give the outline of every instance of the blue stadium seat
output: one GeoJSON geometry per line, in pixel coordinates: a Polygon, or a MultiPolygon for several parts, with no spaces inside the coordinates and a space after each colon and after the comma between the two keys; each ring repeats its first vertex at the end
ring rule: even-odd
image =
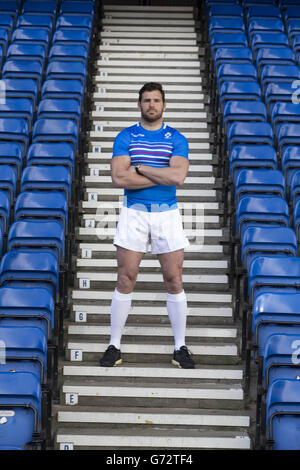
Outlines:
{"type": "Polygon", "coordinates": [[[296,234],[291,227],[281,227],[263,226],[258,224],[258,225],[249,226],[244,232],[240,244],[240,258],[236,261],[239,261],[239,266],[248,271],[253,258],[262,254],[273,254],[286,256],[288,255],[293,256],[297,256],[298,251],[297,246],[296,234]]]}
{"type": "Polygon", "coordinates": [[[21,13],[23,14],[30,13],[30,14],[35,13],[43,13],[47,14],[53,18],[53,20],[55,20],[57,12],[57,4],[55,0],[47,0],[46,2],[26,0],[22,7],[21,13]]]}
{"type": "Polygon", "coordinates": [[[300,123],[300,103],[294,103],[286,101],[283,102],[279,101],[273,104],[270,120],[275,134],[279,126],[283,123],[300,123]]]}
{"type": "Polygon", "coordinates": [[[60,223],[64,230],[65,235],[67,235],[69,228],[71,231],[69,216],[69,207],[67,199],[64,193],[55,190],[41,191],[24,191],[18,195],[14,207],[14,219],[15,221],[26,218],[35,219],[52,220],[56,220],[60,223]]]}
{"type": "Polygon", "coordinates": [[[43,66],[40,61],[36,60],[26,60],[16,59],[18,60],[7,59],[3,65],[2,72],[2,76],[4,79],[15,78],[26,78],[31,79],[36,81],[39,90],[41,88],[41,84],[43,79],[43,66]]]}
{"type": "Polygon", "coordinates": [[[65,246],[65,237],[62,225],[57,220],[35,220],[34,218],[29,220],[25,219],[18,220],[12,223],[9,230],[7,240],[7,250],[10,251],[23,250],[23,249],[41,252],[42,251],[48,251],[54,253],[57,257],[60,263],[64,263],[66,261],[65,257],[66,253],[65,246]]]}
{"type": "Polygon", "coordinates": [[[0,170],[0,187],[1,191],[6,191],[9,195],[12,206],[15,196],[16,198],[17,188],[18,182],[16,169],[13,166],[9,165],[1,165],[0,170]]]}
{"type": "Polygon", "coordinates": [[[243,169],[273,169],[273,170],[278,168],[278,164],[276,151],[274,147],[267,144],[239,144],[233,145],[229,155],[229,163],[228,174],[229,180],[234,181],[236,177],[236,173],[243,169]]]}
{"type": "Polygon", "coordinates": [[[239,5],[235,5],[233,4],[229,5],[223,4],[225,5],[217,4],[212,4],[208,6],[208,14],[209,18],[218,18],[216,17],[225,18],[232,18],[239,17],[239,18],[243,17],[243,8],[239,5]]]}
{"type": "Polygon", "coordinates": [[[288,195],[291,206],[292,207],[293,207],[300,196],[300,171],[298,170],[297,170],[293,172],[293,176],[291,178],[288,195]]]}
{"type": "Polygon", "coordinates": [[[248,47],[248,41],[245,32],[231,32],[233,33],[227,32],[216,31],[216,32],[211,33],[209,44],[210,50],[212,54],[217,48],[221,46],[234,47],[248,47]]]}
{"type": "Polygon", "coordinates": [[[228,63],[224,63],[219,66],[216,77],[216,84],[217,90],[219,93],[221,84],[225,81],[240,81],[247,82],[252,81],[256,83],[258,79],[256,67],[252,64],[244,64],[228,63]]]}
{"type": "Polygon", "coordinates": [[[295,34],[296,35],[300,33],[300,18],[296,19],[291,19],[286,26],[287,33],[290,41],[291,43],[295,34]]]}
{"type": "Polygon", "coordinates": [[[49,53],[49,62],[62,60],[63,61],[71,61],[69,62],[75,61],[83,63],[86,67],[88,64],[88,53],[85,45],[77,44],[79,45],[67,44],[62,45],[60,44],[55,44],[50,47],[49,53]]]}
{"type": "Polygon", "coordinates": [[[289,46],[289,43],[287,35],[285,33],[272,31],[264,31],[260,32],[256,32],[251,36],[250,47],[252,49],[255,60],[258,50],[262,47],[273,47],[280,48],[280,47],[284,48],[289,46]]]}
{"type": "Polygon", "coordinates": [[[248,5],[246,9],[245,10],[245,18],[247,26],[248,26],[251,19],[256,18],[266,18],[281,19],[281,11],[279,7],[273,4],[274,5],[264,5],[255,4],[251,5],[248,5]]]}
{"type": "Polygon", "coordinates": [[[0,138],[2,141],[13,142],[18,142],[21,146],[23,154],[25,154],[27,150],[29,142],[29,128],[27,119],[23,118],[7,117],[4,118],[0,117],[0,138]]]}
{"type": "Polygon", "coordinates": [[[13,31],[12,38],[12,43],[25,44],[33,44],[31,45],[39,44],[43,46],[46,54],[48,53],[50,36],[49,31],[45,28],[26,28],[18,27],[13,31]]]}
{"type": "Polygon", "coordinates": [[[211,35],[215,32],[241,32],[239,33],[245,32],[245,27],[244,22],[242,17],[234,18],[235,19],[229,18],[212,17],[209,19],[208,26],[208,39],[210,39],[211,35]]]}
{"type": "Polygon", "coordinates": [[[60,14],[57,18],[55,28],[56,31],[61,28],[66,29],[66,28],[71,29],[77,29],[79,28],[88,31],[91,35],[93,27],[93,23],[89,15],[84,15],[86,14],[79,15],[69,14],[63,13],[65,14],[60,14]]]}
{"type": "MultiPolygon", "coordinates": [[[[267,337],[266,333],[268,326],[275,328],[277,328],[276,332],[283,331],[287,327],[291,327],[299,325],[300,319],[300,311],[299,306],[300,292],[292,293],[283,290],[277,292],[266,289],[265,291],[257,295],[254,301],[252,308],[249,312],[248,333],[248,337],[252,339],[252,344],[255,351],[257,350],[257,344],[264,345],[267,337]]],[[[263,354],[263,349],[260,349],[259,354],[263,354]]]]}
{"type": "Polygon", "coordinates": [[[295,123],[287,122],[289,123],[284,123],[278,126],[277,131],[275,136],[276,140],[277,150],[280,158],[282,158],[282,154],[285,147],[295,144],[295,145],[299,145],[300,141],[299,139],[300,123],[295,123]]]}
{"type": "Polygon", "coordinates": [[[18,1],[14,0],[1,0],[0,3],[0,13],[6,13],[10,15],[13,18],[14,22],[15,23],[19,13],[19,5],[18,1]]]}
{"type": "Polygon", "coordinates": [[[300,404],[299,405],[300,389],[300,382],[296,379],[280,379],[273,382],[269,387],[266,398],[266,428],[267,448],[274,450],[300,450],[299,440],[300,404]]]}
{"type": "Polygon", "coordinates": [[[54,32],[52,44],[55,45],[79,45],[77,44],[83,45],[86,49],[88,55],[90,48],[90,43],[91,39],[90,35],[86,30],[80,29],[75,29],[73,30],[61,28],[54,32]]]}
{"type": "Polygon", "coordinates": [[[85,90],[82,81],[78,79],[46,79],[43,84],[41,94],[41,98],[51,98],[49,99],[58,98],[70,98],[77,99],[80,103],[82,110],[84,103],[84,94],[85,90]]]}
{"type": "MultiPolygon", "coordinates": [[[[81,127],[81,121],[82,117],[80,107],[80,103],[76,100],[72,98],[53,98],[51,99],[44,99],[40,100],[37,111],[37,119],[47,118],[51,118],[60,119],[58,118],[67,119],[72,119],[76,124],[79,131],[81,127]]],[[[1,106],[0,108],[0,117],[1,115],[1,106]]]]}
{"type": "Polygon", "coordinates": [[[14,19],[11,15],[3,13],[0,13],[0,26],[1,28],[5,28],[8,34],[9,41],[11,40],[12,32],[14,28],[14,19]]]}
{"type": "Polygon", "coordinates": [[[54,20],[52,16],[44,13],[40,14],[34,14],[27,13],[18,15],[16,27],[28,28],[29,29],[31,28],[35,29],[38,27],[41,29],[46,30],[52,39],[52,35],[54,26],[54,20]]]}
{"type": "Polygon", "coordinates": [[[271,82],[267,84],[264,90],[264,98],[268,113],[268,116],[270,116],[272,112],[272,109],[276,102],[281,101],[293,102],[293,94],[295,93],[294,82],[278,82],[274,81],[276,82],[271,82]]]}
{"type": "Polygon", "coordinates": [[[11,410],[12,413],[3,420],[1,426],[5,425],[5,432],[1,432],[0,442],[1,446],[10,446],[33,449],[39,449],[39,445],[36,441],[36,437],[40,438],[42,415],[42,394],[41,385],[37,377],[33,374],[29,372],[0,372],[0,405],[6,409],[11,410]]]}
{"type": "MultiPolygon", "coordinates": [[[[32,134],[32,143],[47,142],[67,142],[73,146],[74,154],[77,154],[79,147],[79,130],[76,123],[73,119],[59,118],[40,118],[35,121],[32,134]]],[[[1,125],[1,119],[0,122],[1,125]]]]}
{"type": "Polygon", "coordinates": [[[252,306],[255,298],[259,293],[269,291],[277,291],[296,292],[299,290],[300,282],[300,258],[292,256],[275,256],[259,256],[253,259],[253,260],[249,267],[248,276],[248,301],[250,306],[252,306]]]}
{"type": "Polygon", "coordinates": [[[221,46],[216,48],[212,56],[211,60],[213,64],[212,68],[215,74],[217,73],[219,66],[223,63],[247,64],[253,64],[252,52],[249,47],[233,47],[221,46]]]}
{"type": "Polygon", "coordinates": [[[235,204],[239,201],[240,197],[247,194],[249,195],[254,194],[260,195],[267,194],[279,196],[286,198],[286,189],[285,180],[282,172],[279,170],[262,169],[256,168],[258,169],[243,169],[237,173],[234,183],[234,194],[235,204]]]}
{"type": "Polygon", "coordinates": [[[275,47],[262,47],[258,49],[256,56],[256,65],[258,70],[258,74],[260,77],[260,71],[262,66],[269,65],[296,65],[295,58],[294,54],[291,48],[287,47],[283,47],[279,48],[275,47]]]}
{"type": "Polygon", "coordinates": [[[252,81],[235,81],[227,80],[221,84],[218,97],[216,104],[219,108],[220,113],[222,113],[225,102],[229,100],[249,100],[262,101],[262,95],[261,88],[258,82],[252,81]]]}
{"type": "Polygon", "coordinates": [[[8,372],[11,370],[18,372],[30,372],[36,375],[40,381],[41,384],[47,384],[47,338],[43,330],[35,326],[0,326],[0,339],[5,343],[5,358],[0,364],[0,372],[8,372]]]}
{"type": "Polygon", "coordinates": [[[92,22],[94,20],[95,12],[95,4],[91,1],[71,1],[67,0],[69,1],[63,1],[60,6],[59,11],[60,14],[74,14],[82,15],[82,14],[90,16],[92,22]]]}
{"type": "Polygon", "coordinates": [[[27,44],[11,43],[8,48],[7,53],[7,59],[16,60],[20,59],[23,60],[38,60],[44,68],[46,62],[47,54],[44,48],[41,44],[27,44]]]}
{"type": "Polygon", "coordinates": [[[228,100],[224,105],[222,116],[223,128],[225,135],[227,131],[227,127],[231,122],[238,121],[248,121],[263,122],[267,121],[267,115],[265,103],[263,101],[243,100],[228,100]]]}
{"type": "MultiPolygon", "coordinates": [[[[297,241],[295,232],[291,227],[283,226],[279,226],[275,227],[271,226],[261,225],[258,223],[249,226],[245,229],[235,250],[232,250],[231,259],[231,267],[233,268],[232,277],[236,273],[235,284],[235,310],[234,315],[236,319],[240,312],[241,298],[240,298],[242,290],[245,299],[246,295],[245,289],[247,280],[247,275],[251,263],[255,257],[262,255],[293,256],[297,256],[298,252],[297,241]]],[[[244,353],[245,342],[243,340],[243,345],[242,352],[244,353]]]]}
{"type": "Polygon", "coordinates": [[[232,146],[238,144],[249,144],[253,143],[258,144],[266,144],[272,146],[274,145],[273,136],[273,131],[271,126],[269,122],[250,122],[236,121],[229,124],[227,130],[227,151],[231,151],[232,146]]]}
{"type": "MultiPolygon", "coordinates": [[[[61,165],[65,166],[70,170],[72,175],[72,179],[74,178],[76,166],[75,165],[75,155],[74,150],[72,145],[66,142],[57,143],[51,142],[44,142],[42,143],[37,143],[31,144],[28,150],[26,157],[26,161],[27,165],[51,165],[49,166],[56,165],[54,166],[61,165]]],[[[1,145],[0,147],[0,153],[1,151],[1,145]]]]}
{"type": "Polygon", "coordinates": [[[0,190],[0,224],[2,232],[2,234],[6,234],[10,225],[11,217],[11,200],[10,196],[6,191],[2,190],[0,190]]]}
{"type": "Polygon", "coordinates": [[[72,202],[72,185],[71,172],[68,167],[61,165],[28,165],[23,171],[21,176],[20,187],[21,192],[33,190],[51,190],[62,191],[65,195],[68,201],[69,207],[72,202]]]}
{"type": "Polygon", "coordinates": [[[0,287],[43,287],[49,290],[57,304],[60,303],[59,280],[59,272],[58,259],[53,253],[47,252],[38,252],[34,253],[30,250],[21,250],[6,252],[3,256],[0,263],[0,287]]]}
{"type": "Polygon", "coordinates": [[[38,93],[39,91],[38,84],[35,79],[27,78],[3,78],[1,83],[5,91],[6,97],[17,97],[30,98],[32,101],[35,109],[38,98],[38,93]]]}
{"type": "Polygon", "coordinates": [[[46,71],[46,80],[69,79],[74,79],[79,80],[82,84],[83,89],[85,89],[87,82],[89,78],[87,69],[84,63],[75,60],[71,61],[56,60],[52,60],[48,65],[46,71]]]}
{"type": "Polygon", "coordinates": [[[284,33],[285,31],[284,24],[281,18],[273,18],[263,17],[265,18],[259,17],[255,17],[251,19],[250,19],[248,23],[248,27],[247,29],[250,42],[251,42],[252,36],[257,33],[262,32],[275,32],[284,33]]]}
{"type": "Polygon", "coordinates": [[[253,195],[249,196],[242,196],[236,206],[233,216],[235,216],[235,224],[232,220],[232,228],[237,237],[242,238],[244,230],[250,225],[283,226],[289,226],[290,219],[289,218],[289,209],[287,201],[283,198],[279,196],[272,196],[253,195]]]}
{"type": "Polygon", "coordinates": [[[272,65],[268,64],[261,67],[260,72],[260,81],[263,92],[265,92],[267,84],[274,82],[279,83],[288,83],[291,87],[293,81],[300,79],[300,69],[295,65],[272,65]]]}
{"type": "Polygon", "coordinates": [[[15,170],[17,175],[18,181],[22,170],[23,162],[23,156],[22,147],[20,143],[14,142],[0,142],[0,170],[2,165],[8,165],[12,166],[15,170]]]}
{"type": "Polygon", "coordinates": [[[296,145],[289,145],[284,147],[282,151],[281,160],[281,165],[283,173],[285,177],[287,187],[290,188],[291,180],[295,171],[300,168],[300,146],[296,145]]]}
{"type": "Polygon", "coordinates": [[[7,97],[2,103],[0,99],[0,118],[13,117],[26,119],[28,126],[28,131],[31,132],[34,116],[34,112],[33,105],[31,100],[27,98],[11,98],[7,97]]]}
{"type": "Polygon", "coordinates": [[[54,298],[49,290],[41,287],[0,287],[0,325],[3,326],[35,326],[43,330],[47,337],[48,341],[57,340],[59,319],[57,314],[55,302],[54,298]]]}

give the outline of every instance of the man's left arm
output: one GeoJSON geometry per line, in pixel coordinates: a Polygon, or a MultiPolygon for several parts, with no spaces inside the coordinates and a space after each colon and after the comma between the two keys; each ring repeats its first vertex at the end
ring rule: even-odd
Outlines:
{"type": "Polygon", "coordinates": [[[187,175],[189,166],[189,162],[188,158],[174,155],[170,160],[169,167],[158,168],[145,165],[141,165],[140,172],[145,176],[157,184],[160,184],[170,186],[179,186],[183,184],[187,175]]]}

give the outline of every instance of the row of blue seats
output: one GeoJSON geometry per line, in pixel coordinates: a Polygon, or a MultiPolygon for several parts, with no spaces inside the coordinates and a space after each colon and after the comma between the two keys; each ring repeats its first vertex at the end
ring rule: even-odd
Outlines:
{"type": "MultiPolygon", "coordinates": [[[[300,344],[299,315],[300,283],[299,233],[297,215],[299,201],[297,183],[300,174],[295,160],[295,166],[285,167],[283,163],[285,153],[299,151],[299,106],[293,103],[282,103],[280,98],[273,96],[272,106],[265,100],[268,89],[275,82],[285,81],[291,97],[291,81],[299,78],[299,70],[292,50],[292,64],[283,64],[287,57],[279,54],[289,46],[288,36],[282,31],[286,40],[279,44],[280,32],[273,32],[273,50],[264,55],[264,46],[270,46],[268,40],[255,46],[256,33],[248,27],[254,24],[254,19],[262,30],[276,28],[282,19],[287,25],[296,11],[288,5],[256,5],[246,2],[221,5],[217,2],[207,1],[208,20],[213,17],[212,12],[217,12],[228,20],[228,16],[239,10],[244,27],[246,43],[238,43],[223,55],[219,51],[232,34],[224,28],[217,45],[213,33],[207,37],[211,52],[216,99],[214,111],[218,117],[219,155],[222,165],[222,175],[231,195],[230,247],[231,253],[231,281],[235,290],[235,316],[242,319],[241,353],[245,361],[245,393],[249,392],[251,363],[256,364],[258,381],[255,448],[300,449],[300,441],[297,432],[300,414],[300,397],[296,398],[298,389],[299,361],[295,360],[295,345],[300,344]],[[249,46],[250,54],[247,60],[237,53],[249,46]],[[233,83],[238,86],[228,86],[225,95],[222,88],[233,83]],[[289,169],[289,177],[287,185],[286,173],[289,169]],[[247,88],[250,83],[255,86],[247,88]],[[281,59],[283,63],[276,64],[281,59]]],[[[261,39],[264,33],[259,33],[261,39]]]]}
{"type": "Polygon", "coordinates": [[[82,125],[89,86],[87,82],[90,62],[90,48],[95,20],[96,2],[72,2],[64,0],[48,2],[0,2],[0,14],[17,3],[11,37],[2,66],[5,100],[0,105],[0,229],[3,233],[0,269],[0,421],[3,431],[0,435],[0,449],[46,449],[52,446],[51,405],[59,396],[57,376],[58,357],[63,351],[63,320],[68,314],[68,288],[72,281],[71,274],[74,225],[74,205],[78,204],[81,160],[83,153],[84,129],[82,125]],[[57,18],[67,12],[70,30],[59,30],[57,18]],[[46,24],[50,14],[52,27],[46,35],[38,34],[37,24],[46,24]],[[26,16],[27,25],[22,30],[18,25],[18,20],[26,16]],[[59,71],[59,79],[54,79],[46,74],[59,71]],[[77,46],[81,40],[81,57],[75,53],[77,46]],[[56,39],[68,41],[67,45],[56,43],[56,39]],[[56,54],[53,62],[54,51],[63,50],[63,55],[56,54]],[[33,14],[34,20],[31,25],[28,13],[33,14]],[[25,73],[25,78],[15,78],[25,73]],[[68,43],[78,40],[77,45],[68,43]],[[35,68],[36,61],[41,67],[35,68]],[[42,38],[46,44],[39,43],[42,38]]]}

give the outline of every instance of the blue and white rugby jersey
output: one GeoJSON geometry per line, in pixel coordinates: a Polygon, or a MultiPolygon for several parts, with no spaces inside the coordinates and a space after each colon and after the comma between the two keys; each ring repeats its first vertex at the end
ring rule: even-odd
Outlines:
{"type": "MultiPolygon", "coordinates": [[[[143,128],[140,122],[121,131],[116,137],[113,147],[113,157],[125,155],[130,156],[132,165],[142,164],[160,168],[169,166],[170,158],[175,155],[188,158],[188,141],[179,131],[163,123],[160,130],[150,131],[143,128]]],[[[124,189],[124,204],[128,207],[134,206],[135,209],[153,212],[170,210],[177,207],[176,186],[158,185],[149,188],[132,190],[128,189],[124,189]]]]}

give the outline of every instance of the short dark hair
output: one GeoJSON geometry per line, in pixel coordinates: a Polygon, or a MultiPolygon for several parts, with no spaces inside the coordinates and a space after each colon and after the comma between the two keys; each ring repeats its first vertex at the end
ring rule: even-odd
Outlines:
{"type": "Polygon", "coordinates": [[[164,103],[165,101],[165,93],[161,84],[156,82],[149,82],[145,84],[144,84],[142,88],[140,89],[139,94],[139,102],[141,102],[143,93],[145,92],[149,92],[157,90],[161,93],[163,101],[164,103]]]}

